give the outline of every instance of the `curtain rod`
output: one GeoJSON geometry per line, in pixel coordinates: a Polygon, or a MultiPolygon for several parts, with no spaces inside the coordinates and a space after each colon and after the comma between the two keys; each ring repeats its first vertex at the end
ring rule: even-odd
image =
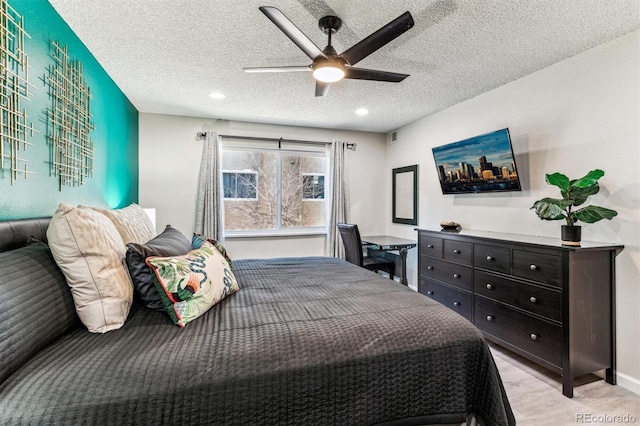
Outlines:
{"type": "MultiPolygon", "coordinates": [[[[315,141],[299,140],[293,139],[275,138],[255,137],[247,136],[225,135],[219,135],[220,138],[230,140],[236,140],[259,141],[278,142],[280,148],[280,143],[295,143],[315,145],[328,145],[332,142],[315,141]]],[[[356,151],[357,143],[347,143],[347,149],[354,151],[356,151]]],[[[206,136],[206,132],[198,132],[196,136],[199,139],[204,139],[206,136]]]]}

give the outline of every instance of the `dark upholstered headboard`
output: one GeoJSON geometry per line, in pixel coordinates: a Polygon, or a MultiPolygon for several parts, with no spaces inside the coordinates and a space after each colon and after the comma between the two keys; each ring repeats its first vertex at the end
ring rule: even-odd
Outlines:
{"type": "Polygon", "coordinates": [[[34,218],[0,221],[0,252],[8,251],[25,246],[28,238],[32,236],[43,242],[47,243],[46,232],[51,218],[48,217],[44,218],[34,218]]]}

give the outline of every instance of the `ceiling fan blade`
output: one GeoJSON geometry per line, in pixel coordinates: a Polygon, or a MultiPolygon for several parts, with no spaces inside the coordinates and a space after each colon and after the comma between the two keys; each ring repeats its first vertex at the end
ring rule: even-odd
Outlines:
{"type": "Polygon", "coordinates": [[[300,30],[277,8],[268,6],[263,6],[258,8],[282,31],[308,56],[313,60],[321,57],[326,59],[326,55],[300,30]]]}
{"type": "Polygon", "coordinates": [[[345,51],[340,56],[350,65],[354,65],[372,53],[385,45],[410,29],[414,26],[414,20],[408,11],[403,14],[345,51]]]}
{"type": "Polygon", "coordinates": [[[296,72],[307,72],[312,70],[310,66],[284,66],[280,67],[249,67],[243,68],[244,72],[249,73],[273,73],[296,72]]]}
{"type": "Polygon", "coordinates": [[[402,74],[384,71],[367,69],[352,67],[347,67],[346,73],[344,78],[350,79],[369,80],[389,82],[400,82],[410,75],[406,74],[402,74]]]}
{"type": "Polygon", "coordinates": [[[316,97],[320,97],[327,96],[330,87],[330,83],[320,82],[322,81],[316,81],[315,94],[316,97]]]}

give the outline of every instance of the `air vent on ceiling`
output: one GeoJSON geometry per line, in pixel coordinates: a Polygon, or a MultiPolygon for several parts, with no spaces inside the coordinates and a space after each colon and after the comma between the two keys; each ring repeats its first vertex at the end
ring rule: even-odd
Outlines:
{"type": "Polygon", "coordinates": [[[387,143],[389,144],[393,144],[397,142],[397,131],[393,131],[387,134],[387,143]]]}

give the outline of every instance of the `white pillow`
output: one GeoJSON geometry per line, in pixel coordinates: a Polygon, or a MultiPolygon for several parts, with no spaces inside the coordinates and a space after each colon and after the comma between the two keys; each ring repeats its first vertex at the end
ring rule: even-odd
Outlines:
{"type": "MultiPolygon", "coordinates": [[[[90,207],[106,216],[112,221],[120,235],[125,245],[129,243],[144,244],[157,236],[153,223],[142,207],[132,202],[129,206],[119,209],[102,209],[94,207],[90,207]]],[[[78,206],[81,208],[89,208],[82,206],[78,206]]]]}
{"type": "Polygon", "coordinates": [[[47,231],[48,243],[55,260],[65,276],[72,293],[77,314],[90,332],[101,333],[120,328],[126,320],[133,300],[133,288],[124,262],[126,247],[114,224],[103,214],[95,210],[87,208],[77,208],[61,203],[52,218],[47,231]]]}

